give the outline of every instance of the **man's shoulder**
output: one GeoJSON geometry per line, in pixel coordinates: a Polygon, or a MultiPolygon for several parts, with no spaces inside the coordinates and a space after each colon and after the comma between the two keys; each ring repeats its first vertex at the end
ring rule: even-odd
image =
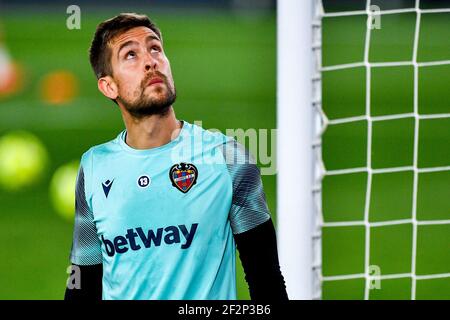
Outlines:
{"type": "Polygon", "coordinates": [[[86,165],[90,162],[95,158],[99,158],[100,157],[102,158],[107,157],[115,153],[120,150],[120,146],[118,140],[123,132],[120,133],[120,134],[113,139],[108,141],[91,147],[86,151],[82,154],[81,160],[82,164],[86,164],[86,165]]]}
{"type": "Polygon", "coordinates": [[[208,130],[194,124],[192,129],[195,136],[201,136],[201,139],[203,150],[208,150],[213,149],[218,150],[222,155],[224,161],[225,159],[225,164],[232,166],[236,166],[251,164],[256,164],[256,159],[249,149],[245,147],[245,142],[237,140],[234,137],[228,136],[217,130],[208,130]]]}
{"type": "Polygon", "coordinates": [[[209,145],[212,147],[223,147],[235,140],[231,137],[227,136],[220,131],[216,130],[206,129],[201,126],[197,124],[188,124],[191,128],[191,134],[193,135],[205,145],[209,145]]]}
{"type": "Polygon", "coordinates": [[[233,166],[245,165],[252,164],[256,164],[256,159],[252,153],[249,149],[245,147],[244,143],[238,141],[232,138],[222,145],[222,151],[227,164],[233,166]]]}

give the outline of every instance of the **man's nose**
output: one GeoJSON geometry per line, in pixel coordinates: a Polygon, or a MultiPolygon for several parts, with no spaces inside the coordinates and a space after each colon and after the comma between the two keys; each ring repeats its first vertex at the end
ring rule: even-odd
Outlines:
{"type": "Polygon", "coordinates": [[[145,71],[155,71],[157,67],[157,60],[152,57],[150,53],[147,53],[145,57],[145,62],[144,60],[145,66],[145,71]]]}

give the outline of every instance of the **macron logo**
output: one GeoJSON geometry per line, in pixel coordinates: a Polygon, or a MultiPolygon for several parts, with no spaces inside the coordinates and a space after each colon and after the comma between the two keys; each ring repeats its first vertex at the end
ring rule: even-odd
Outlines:
{"type": "Polygon", "coordinates": [[[193,241],[198,225],[198,222],[191,225],[189,230],[185,225],[171,226],[163,228],[159,228],[155,231],[151,229],[146,232],[140,227],[133,229],[128,229],[125,235],[115,237],[112,241],[107,239],[102,234],[101,238],[106,250],[106,253],[111,257],[115,255],[116,253],[121,254],[125,253],[130,250],[135,251],[139,250],[143,248],[159,247],[163,242],[168,245],[179,244],[182,242],[181,249],[188,249],[193,241]]]}
{"type": "Polygon", "coordinates": [[[105,194],[106,199],[107,198],[111,188],[114,180],[110,181],[111,180],[108,180],[103,183],[102,184],[103,189],[105,194]]]}

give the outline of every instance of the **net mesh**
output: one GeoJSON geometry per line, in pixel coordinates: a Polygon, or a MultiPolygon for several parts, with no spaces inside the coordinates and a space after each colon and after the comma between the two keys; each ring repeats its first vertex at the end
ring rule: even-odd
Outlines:
{"type": "MultiPolygon", "coordinates": [[[[423,166],[419,162],[419,139],[427,137],[420,135],[422,126],[428,126],[428,121],[450,118],[450,113],[423,113],[419,107],[419,77],[426,68],[439,68],[450,64],[450,60],[418,61],[418,54],[421,31],[421,21],[424,15],[450,13],[449,8],[433,9],[421,9],[421,2],[417,0],[413,8],[408,8],[376,11],[368,0],[365,10],[338,12],[325,12],[322,1],[318,0],[315,3],[315,17],[313,25],[313,47],[315,66],[313,103],[315,114],[316,137],[313,146],[315,153],[315,185],[313,189],[316,210],[315,223],[315,231],[313,236],[314,250],[314,298],[318,299],[322,298],[322,288],[326,282],[355,279],[363,279],[364,299],[369,299],[376,281],[407,278],[411,279],[410,298],[417,299],[416,286],[418,280],[449,278],[450,272],[439,272],[447,268],[436,268],[437,272],[427,274],[417,272],[418,236],[420,226],[450,225],[450,212],[446,211],[440,215],[445,219],[426,219],[417,216],[419,179],[424,174],[450,171],[450,166],[444,165],[423,166]],[[364,16],[367,20],[364,42],[363,57],[362,61],[322,66],[323,42],[323,19],[328,18],[338,18],[351,16],[364,16]],[[378,17],[382,28],[384,16],[406,13],[415,14],[415,22],[411,60],[402,61],[389,61],[377,62],[370,58],[371,38],[374,32],[373,24],[378,17]],[[329,117],[323,105],[323,78],[329,74],[341,70],[361,70],[365,70],[365,90],[364,94],[365,114],[342,117],[329,117]],[[412,112],[405,112],[383,115],[375,114],[371,111],[374,73],[381,68],[394,68],[397,67],[412,67],[413,80],[412,112]],[[362,219],[354,220],[327,219],[324,214],[323,180],[328,177],[350,175],[363,173],[366,180],[362,219]],[[374,178],[381,174],[398,173],[412,173],[412,196],[409,217],[375,220],[370,217],[374,178]],[[410,244],[410,269],[405,272],[391,272],[383,273],[383,267],[380,274],[372,271],[371,249],[374,245],[371,237],[380,227],[408,225],[412,230],[412,244],[410,244]],[[363,267],[360,272],[351,272],[347,274],[342,272],[324,272],[324,264],[328,263],[322,242],[324,229],[354,227],[363,228],[364,240],[363,267]],[[411,121],[413,138],[412,151],[412,164],[406,165],[381,167],[372,163],[373,156],[374,130],[379,130],[378,125],[400,119],[411,121]],[[360,166],[328,169],[324,159],[325,148],[323,139],[328,130],[347,124],[362,124],[367,138],[365,142],[366,151],[365,164],[360,166]]],[[[436,243],[436,246],[441,246],[449,252],[449,243],[436,243]]],[[[442,188],[446,185],[436,185],[435,188],[442,188]]],[[[429,263],[439,263],[439,261],[429,261],[429,263]]],[[[448,148],[448,144],[441,147],[448,148]]],[[[445,236],[444,241],[449,239],[445,236]]]]}

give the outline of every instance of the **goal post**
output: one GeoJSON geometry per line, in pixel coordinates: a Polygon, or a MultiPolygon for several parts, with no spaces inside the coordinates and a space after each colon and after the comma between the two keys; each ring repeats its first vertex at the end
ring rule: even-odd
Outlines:
{"type": "Polygon", "coordinates": [[[313,2],[309,0],[278,0],[277,5],[277,158],[277,232],[280,262],[280,266],[285,278],[287,290],[290,299],[312,299],[313,286],[312,271],[313,248],[312,243],[313,217],[313,201],[312,196],[313,174],[313,152],[312,145],[313,137],[312,82],[313,67],[312,58],[312,28],[313,2]]]}

